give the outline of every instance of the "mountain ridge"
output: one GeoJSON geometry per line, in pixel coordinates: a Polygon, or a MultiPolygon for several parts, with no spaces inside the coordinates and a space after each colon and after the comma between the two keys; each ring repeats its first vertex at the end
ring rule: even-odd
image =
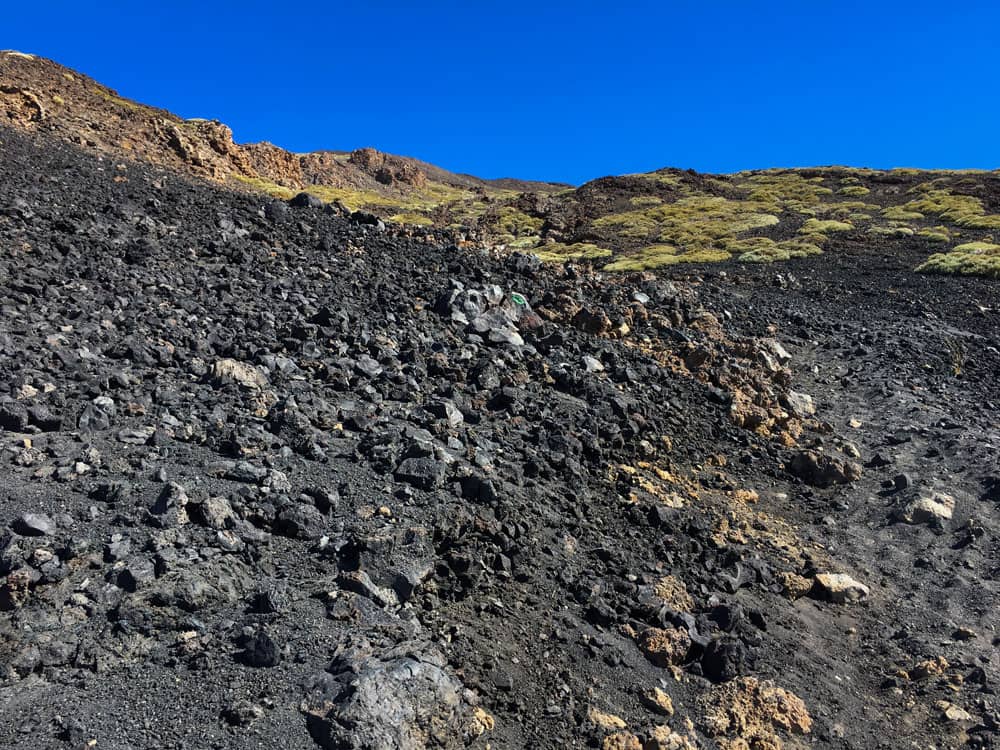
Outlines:
{"type": "Polygon", "coordinates": [[[174,169],[188,175],[289,200],[301,190],[350,212],[360,210],[399,224],[448,230],[458,244],[532,253],[548,262],[583,261],[611,271],[649,270],[682,263],[752,262],[767,263],[815,255],[848,244],[879,246],[913,245],[922,249],[924,259],[915,270],[1000,277],[1000,172],[981,170],[872,169],[836,166],[752,170],[728,174],[708,174],[668,167],[651,172],[597,178],[578,187],[508,178],[490,180],[448,171],[419,160],[365,148],[347,152],[326,149],[297,155],[268,142],[235,144],[230,128],[217,120],[183,119],[164,110],[125,99],[108,87],[45,58],[9,51],[0,53],[0,111],[14,127],[46,131],[81,147],[174,169]]]}
{"type": "Polygon", "coordinates": [[[1,93],[9,122],[22,127],[40,126],[79,144],[107,152],[131,156],[151,163],[190,171],[193,175],[224,182],[230,176],[261,179],[289,189],[300,189],[313,185],[380,191],[388,195],[402,184],[417,188],[431,182],[467,189],[518,189],[545,190],[564,189],[567,185],[519,180],[509,177],[492,180],[465,174],[456,174],[414,158],[387,154],[368,147],[349,151],[326,149],[297,154],[266,141],[236,144],[229,127],[216,119],[182,118],[162,108],[121,97],[118,92],[85,75],[43,57],[10,50],[0,52],[1,93]]]}

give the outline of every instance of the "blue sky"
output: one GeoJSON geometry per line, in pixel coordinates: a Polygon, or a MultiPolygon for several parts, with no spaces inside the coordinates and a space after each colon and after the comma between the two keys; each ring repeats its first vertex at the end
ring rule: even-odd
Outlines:
{"type": "Polygon", "coordinates": [[[715,172],[764,167],[839,164],[881,167],[1000,168],[1000,3],[969,0],[951,3],[912,1],[650,2],[342,2],[55,2],[40,0],[4,7],[0,46],[45,55],[95,78],[128,96],[188,116],[218,118],[231,126],[238,142],[268,140],[295,151],[370,146],[486,177],[512,176],[579,183],[599,176],[675,166],[715,172]]]}

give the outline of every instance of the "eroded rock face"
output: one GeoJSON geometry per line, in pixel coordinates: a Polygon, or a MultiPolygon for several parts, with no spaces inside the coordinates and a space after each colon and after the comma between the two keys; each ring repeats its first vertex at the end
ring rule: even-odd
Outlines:
{"type": "Polygon", "coordinates": [[[252,163],[243,150],[233,142],[231,129],[222,123],[211,121],[188,120],[180,122],[173,122],[164,119],[157,123],[167,146],[184,164],[189,166],[196,172],[220,181],[234,173],[239,175],[250,176],[254,174],[252,163]]]}
{"type": "MultiPolygon", "coordinates": [[[[278,184],[292,188],[302,187],[306,182],[303,169],[303,157],[298,156],[267,142],[242,145],[243,150],[254,173],[261,175],[278,184]]],[[[335,184],[329,181],[322,184],[335,184]]]]}
{"type": "Polygon", "coordinates": [[[399,158],[376,150],[372,148],[363,148],[351,152],[349,159],[351,164],[355,165],[374,177],[379,182],[385,185],[394,185],[399,183],[416,187],[421,187],[427,183],[427,176],[416,166],[399,158]]]}
{"type": "MultiPolygon", "coordinates": [[[[44,123],[46,129],[84,147],[126,158],[137,158],[154,165],[169,167],[190,175],[254,189],[274,191],[297,190],[312,184],[398,196],[428,185],[427,171],[412,160],[368,149],[357,150],[348,158],[337,158],[333,153],[295,154],[268,143],[235,144],[230,127],[213,120],[179,118],[160,110],[125,99],[113,90],[44,58],[4,50],[0,55],[0,123],[31,130],[44,123]]],[[[436,181],[466,187],[487,182],[429,167],[434,170],[436,181]]]]}
{"type": "Polygon", "coordinates": [[[4,124],[12,124],[24,127],[37,124],[44,120],[46,113],[45,109],[35,93],[27,89],[11,85],[0,85],[0,114],[4,115],[4,124]]]}

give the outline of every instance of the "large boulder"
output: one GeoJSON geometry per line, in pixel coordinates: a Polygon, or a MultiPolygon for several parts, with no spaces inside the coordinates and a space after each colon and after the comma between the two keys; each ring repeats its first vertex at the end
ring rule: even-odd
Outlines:
{"type": "Polygon", "coordinates": [[[474,739],[493,727],[493,718],[470,703],[470,695],[458,679],[448,671],[444,657],[432,649],[404,643],[380,655],[372,654],[367,643],[350,646],[335,659],[327,670],[333,678],[322,684],[322,693],[311,696],[304,704],[309,730],[317,745],[328,750],[421,750],[428,748],[455,750],[467,747],[474,739]]]}

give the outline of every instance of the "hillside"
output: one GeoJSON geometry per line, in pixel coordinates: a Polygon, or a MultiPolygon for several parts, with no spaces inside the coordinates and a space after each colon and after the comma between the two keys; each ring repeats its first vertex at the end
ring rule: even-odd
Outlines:
{"type": "Polygon", "coordinates": [[[815,255],[846,245],[876,250],[898,245],[921,250],[926,256],[920,270],[1000,276],[1000,248],[994,241],[1000,234],[1000,174],[988,172],[933,172],[905,169],[886,171],[834,167],[707,175],[668,169],[652,173],[600,179],[572,191],[538,201],[532,215],[543,220],[540,255],[547,258],[585,257],[611,270],[645,270],[680,263],[734,260],[760,264],[815,255]]]}
{"type": "Polygon", "coordinates": [[[766,263],[834,251],[841,246],[908,247],[923,254],[914,267],[929,273],[956,273],[1000,277],[1000,173],[971,171],[872,170],[838,167],[757,171],[727,175],[706,175],[674,169],[598,179],[579,187],[505,179],[487,180],[450,173],[423,162],[367,149],[293,154],[267,143],[236,145],[228,127],[216,121],[188,120],[123,98],[97,82],[50,61],[20,53],[0,53],[0,96],[8,124],[50,132],[75,144],[287,199],[302,190],[351,210],[361,209],[399,223],[448,229],[476,244],[533,252],[546,261],[585,260],[610,270],[646,270],[675,264],[729,261],[766,263]]]}
{"type": "Polygon", "coordinates": [[[520,191],[550,192],[568,187],[513,179],[486,180],[450,172],[415,159],[387,154],[366,147],[352,152],[322,151],[297,155],[269,143],[235,144],[229,127],[215,120],[183,119],[166,111],[121,97],[117,92],[84,75],[44,58],[7,50],[0,53],[0,110],[4,122],[21,128],[48,132],[72,143],[110,155],[137,160],[236,187],[264,191],[287,198],[305,188],[327,201],[339,201],[352,210],[363,208],[406,219],[411,213],[417,221],[437,207],[455,202],[472,205],[515,195],[520,191]]]}
{"type": "Polygon", "coordinates": [[[323,750],[535,749],[668,750],[955,750],[1000,744],[996,618],[1000,564],[1000,309],[995,278],[915,273],[932,248],[989,240],[998,207],[992,174],[801,170],[714,177],[674,171],[599,180],[567,192],[523,191],[490,204],[535,218],[527,237],[614,248],[612,255],[552,263],[486,240],[489,223],[477,220],[480,241],[459,243],[456,228],[383,223],[366,214],[250,189],[153,149],[128,160],[112,140],[72,143],[67,115],[31,117],[42,96],[4,80],[0,162],[0,745],[13,750],[177,748],[323,750]],[[720,255],[651,264],[635,258],[649,242],[720,255]],[[738,255],[817,245],[774,265],[738,255]],[[878,207],[836,216],[819,207],[858,201],[878,207]]]}

